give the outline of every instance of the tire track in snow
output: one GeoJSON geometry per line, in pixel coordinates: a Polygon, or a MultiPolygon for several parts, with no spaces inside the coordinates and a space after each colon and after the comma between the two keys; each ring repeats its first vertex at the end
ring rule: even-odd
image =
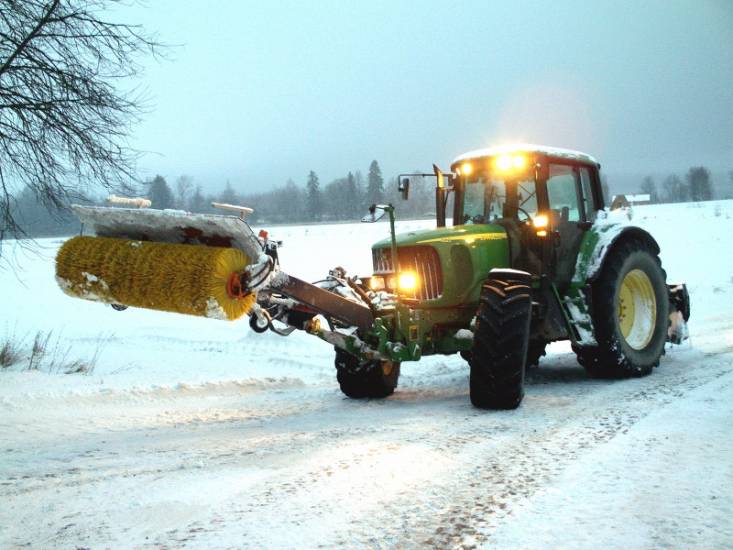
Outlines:
{"type": "MultiPolygon", "coordinates": [[[[673,374],[619,383],[599,382],[588,384],[590,398],[578,407],[567,407],[563,414],[544,420],[544,429],[527,433],[512,423],[524,420],[511,414],[504,416],[506,421],[494,426],[494,434],[504,432],[504,438],[487,442],[486,425],[481,422],[470,422],[452,434],[440,429],[428,441],[428,446],[442,455],[450,454],[464,466],[483,462],[479,467],[459,468],[458,475],[450,475],[439,483],[431,483],[431,491],[422,485],[403,491],[395,502],[383,503],[380,514],[356,514],[348,526],[332,533],[323,541],[326,545],[421,546],[470,548],[490,541],[490,532],[523,499],[530,497],[562,472],[573,460],[627,430],[650,412],[727,373],[728,368],[698,369],[689,373],[679,366],[673,374]],[[519,436],[520,442],[510,442],[512,436],[519,436]],[[611,406],[604,400],[613,397],[611,406]],[[577,417],[585,419],[579,426],[577,417]]],[[[252,502],[248,508],[234,506],[218,519],[219,529],[250,525],[258,516],[269,517],[284,508],[278,528],[296,531],[305,524],[321,521],[340,507],[355,506],[348,499],[349,492],[356,501],[360,496],[359,487],[336,495],[341,498],[330,502],[319,495],[323,488],[328,495],[329,484],[323,481],[332,475],[333,467],[322,467],[287,475],[268,486],[264,493],[248,495],[252,502]],[[300,507],[288,508],[288,502],[299,501],[300,507]],[[304,504],[305,498],[310,498],[310,507],[304,504]]],[[[383,447],[385,453],[393,452],[402,445],[424,442],[424,432],[411,436],[399,430],[394,442],[383,447]]],[[[335,463],[337,468],[356,470],[375,456],[368,452],[350,457],[352,461],[335,463]]],[[[525,416],[531,416],[532,403],[527,403],[525,416]]],[[[576,394],[573,387],[564,387],[565,393],[576,394]]],[[[385,437],[383,428],[373,433],[385,437]]]]}
{"type": "MultiPolygon", "coordinates": [[[[510,514],[513,507],[530,497],[562,472],[568,464],[594,447],[602,445],[620,433],[625,433],[638,421],[658,408],[670,403],[695,389],[731,373],[730,367],[722,366],[708,371],[700,369],[690,372],[681,372],[673,376],[659,379],[652,377],[643,380],[650,382],[644,387],[619,397],[619,403],[596,410],[585,408],[591,416],[579,426],[557,427],[551,431],[537,434],[505,448],[500,454],[468,472],[463,476],[473,490],[467,495],[462,495],[438,519],[439,526],[426,538],[418,536],[418,544],[444,548],[475,548],[491,541],[490,533],[500,520],[510,514]]],[[[425,524],[415,529],[417,535],[421,530],[430,531],[432,526],[425,524]]],[[[706,353],[718,357],[730,348],[722,348],[718,351],[706,353]]]]}
{"type": "MultiPolygon", "coordinates": [[[[527,498],[537,493],[578,457],[626,430],[649,412],[730,371],[721,361],[688,368],[682,363],[709,355],[719,357],[724,349],[672,355],[650,378],[619,382],[588,381],[581,369],[564,367],[572,356],[552,356],[548,366],[530,374],[526,404],[516,412],[500,413],[476,411],[467,404],[465,380],[451,373],[442,387],[409,386],[387,401],[355,402],[338,397],[337,391],[317,387],[291,388],[245,395],[251,410],[265,413],[254,419],[237,415],[236,392],[210,405],[206,397],[200,417],[174,424],[134,427],[118,431],[74,434],[51,449],[35,448],[20,449],[13,460],[20,465],[32,454],[40,452],[22,473],[0,487],[3,497],[39,502],[49,501],[84,502],[87,496],[122,486],[122,501],[149,485],[152,490],[168,480],[200,480],[209,475],[226,477],[243,469],[265,472],[263,479],[247,486],[246,504],[236,494],[206,512],[183,515],[175,525],[151,537],[150,543],[206,546],[247,531],[260,521],[248,544],[266,543],[272,529],[303,533],[307,543],[333,545],[471,547],[491,541],[491,530],[527,498]],[[308,538],[320,522],[334,527],[320,538],[308,538]],[[232,408],[227,418],[217,418],[208,408],[232,408]],[[436,461],[435,478],[430,468],[419,463],[436,461]],[[330,516],[342,519],[333,526],[330,516]]],[[[58,517],[62,529],[48,535],[55,544],[71,543],[104,523],[105,542],[115,542],[122,535],[98,513],[70,527],[58,517]]],[[[185,395],[157,404],[178,414],[189,399],[200,406],[201,395],[185,395]]],[[[114,414],[114,406],[102,413],[114,414]]]]}

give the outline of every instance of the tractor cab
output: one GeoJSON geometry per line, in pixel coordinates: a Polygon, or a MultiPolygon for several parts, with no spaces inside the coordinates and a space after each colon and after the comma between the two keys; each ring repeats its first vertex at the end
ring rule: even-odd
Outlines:
{"type": "Polygon", "coordinates": [[[482,225],[499,225],[507,232],[510,266],[537,275],[548,275],[561,287],[567,285],[571,279],[583,234],[592,224],[598,211],[604,207],[598,170],[600,165],[589,155],[574,151],[529,145],[478,150],[458,157],[452,164],[452,188],[454,193],[453,226],[482,225]]]}
{"type": "Polygon", "coordinates": [[[398,292],[400,279],[413,283],[400,295],[418,302],[411,305],[429,308],[445,308],[465,304],[468,310],[473,311],[486,275],[492,268],[509,268],[527,272],[535,278],[550,281],[563,293],[571,283],[582,241],[603,203],[597,161],[588,155],[569,150],[530,145],[486,149],[470,152],[455,159],[447,175],[434,165],[434,174],[401,174],[398,179],[403,198],[408,198],[411,177],[422,181],[427,175],[436,177],[436,228],[395,235],[392,205],[383,205],[391,215],[391,237],[373,244],[374,284],[398,292]]]}

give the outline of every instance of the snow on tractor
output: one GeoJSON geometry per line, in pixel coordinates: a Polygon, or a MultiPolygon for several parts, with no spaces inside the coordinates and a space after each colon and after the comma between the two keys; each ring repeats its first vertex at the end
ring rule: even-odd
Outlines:
{"type": "MultiPolygon", "coordinates": [[[[251,327],[258,332],[270,330],[285,337],[298,328],[334,345],[337,377],[342,392],[352,398],[383,398],[395,392],[402,362],[436,354],[460,354],[470,365],[470,400],[477,408],[514,409],[522,402],[526,367],[537,364],[549,342],[569,339],[580,364],[594,377],[623,378],[649,375],[664,353],[666,342],[679,343],[686,338],[690,306],[685,284],[668,285],[659,257],[660,248],[651,234],[604,209],[598,162],[587,154],[561,149],[526,145],[480,150],[457,157],[447,174],[434,167],[437,228],[396,235],[393,205],[373,205],[364,221],[375,221],[387,213],[390,220],[390,236],[372,246],[373,275],[353,278],[341,268],[334,268],[325,280],[312,285],[279,270],[278,243],[254,232],[244,219],[249,209],[222,204],[239,215],[208,215],[169,210],[73,206],[79,218],[96,236],[77,236],[64,243],[57,256],[57,279],[62,289],[72,296],[109,303],[117,309],[132,306],[232,320],[249,313],[251,327]]],[[[427,174],[409,174],[398,177],[402,197],[408,199],[410,186],[427,174]]]]}

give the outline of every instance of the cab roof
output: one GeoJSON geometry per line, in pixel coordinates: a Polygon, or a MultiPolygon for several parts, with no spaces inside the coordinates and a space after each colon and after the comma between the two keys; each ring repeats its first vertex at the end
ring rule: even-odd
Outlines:
{"type": "Polygon", "coordinates": [[[455,158],[452,165],[463,161],[506,154],[519,153],[541,154],[546,156],[589,163],[599,166],[599,164],[595,158],[585,153],[573,150],[566,149],[533,144],[514,144],[508,145],[498,146],[475,150],[463,154],[455,158]]]}

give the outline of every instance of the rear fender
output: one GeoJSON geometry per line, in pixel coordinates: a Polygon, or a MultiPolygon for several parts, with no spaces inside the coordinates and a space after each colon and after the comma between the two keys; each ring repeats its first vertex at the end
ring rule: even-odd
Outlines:
{"type": "Polygon", "coordinates": [[[647,243],[657,255],[661,249],[650,233],[640,227],[622,224],[611,224],[607,223],[594,224],[586,233],[581,244],[572,281],[575,286],[583,286],[593,282],[601,272],[609,252],[618,244],[630,239],[642,240],[647,243]]]}

